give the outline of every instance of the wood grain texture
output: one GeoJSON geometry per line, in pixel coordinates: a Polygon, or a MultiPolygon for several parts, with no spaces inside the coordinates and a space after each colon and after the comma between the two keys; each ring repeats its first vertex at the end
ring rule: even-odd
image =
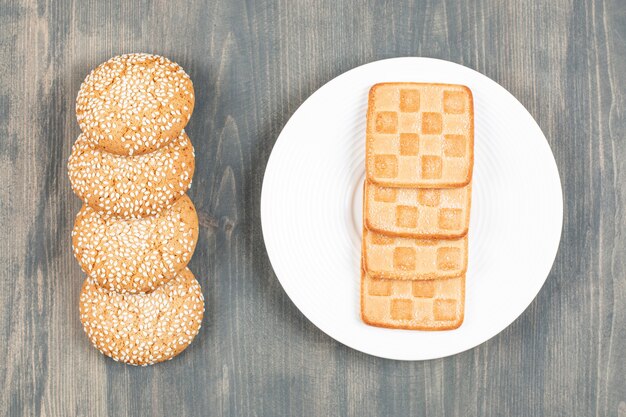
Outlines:
{"type": "Polygon", "coordinates": [[[358,416],[397,415],[461,416],[626,415],[626,93],[626,8],[623,0],[411,1],[304,0],[151,2],[10,0],[0,3],[0,226],[4,237],[0,242],[0,359],[0,415],[92,416],[107,415],[358,416]],[[446,359],[409,363],[384,360],[353,351],[327,337],[304,318],[283,292],[268,261],[262,238],[259,209],[263,172],[275,139],[292,113],[311,93],[333,77],[360,64],[384,58],[407,55],[436,57],[457,62],[486,74],[512,92],[532,113],[548,138],[560,170],[565,201],[563,238],[554,268],[538,297],[523,315],[497,337],[472,350],[446,359]],[[201,238],[190,266],[202,284],[208,305],[202,332],[189,349],[174,361],[147,368],[127,367],[103,357],[89,345],[79,322],[77,300],[83,276],[70,251],[70,230],[81,203],[71,192],[64,164],[79,130],[72,109],[79,85],[90,69],[113,55],[133,51],[158,52],[178,62],[190,73],[197,91],[196,108],[187,130],[196,147],[197,169],[190,195],[200,212],[201,238]]]}

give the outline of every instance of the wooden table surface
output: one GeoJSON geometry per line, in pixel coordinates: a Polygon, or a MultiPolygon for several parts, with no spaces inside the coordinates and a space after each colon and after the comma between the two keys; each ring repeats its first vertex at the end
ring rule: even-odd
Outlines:
{"type": "Polygon", "coordinates": [[[3,238],[0,243],[0,415],[293,416],[445,415],[450,416],[626,416],[626,73],[626,5],[623,0],[423,1],[357,1],[320,0],[148,2],[11,0],[0,3],[0,222],[3,238]],[[284,293],[270,265],[262,238],[259,208],[264,169],[277,135],[298,106],[317,88],[348,69],[378,59],[407,55],[443,58],[480,71],[511,91],[537,120],[551,145],[560,171],[565,201],[562,242],[552,271],[536,300],[507,330],[477,348],[449,358],[423,362],[398,362],[376,358],[352,350],[327,337],[303,316],[284,293]],[[208,307],[201,332],[188,350],[171,362],[138,369],[111,361],[90,346],[79,321],[77,301],[83,275],[71,252],[70,232],[81,203],[70,190],[65,164],[78,131],[73,105],[80,83],[90,70],[110,56],[131,51],[161,53],[180,63],[194,79],[197,106],[187,129],[196,148],[197,168],[190,194],[200,213],[200,241],[190,265],[202,284],[208,307]]]}

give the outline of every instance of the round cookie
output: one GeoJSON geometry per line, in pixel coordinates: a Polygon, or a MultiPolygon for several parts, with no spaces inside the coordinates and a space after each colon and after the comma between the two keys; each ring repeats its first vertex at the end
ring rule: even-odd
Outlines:
{"type": "Polygon", "coordinates": [[[80,318],[84,329],[92,344],[105,355],[117,361],[135,365],[147,365],[169,360],[184,350],[192,341],[200,329],[204,311],[204,298],[199,284],[189,269],[186,268],[173,279],[149,294],[121,294],[108,291],[90,282],[89,278],[85,280],[80,296],[80,318]]]}
{"type": "Polygon", "coordinates": [[[194,251],[198,236],[198,218],[194,205],[186,194],[169,208],[156,215],[139,219],[121,219],[110,216],[87,205],[83,206],[76,218],[72,234],[72,243],[75,256],[84,272],[100,286],[110,291],[121,293],[147,293],[154,290],[172,278],[187,265],[194,251]]]}
{"type": "Polygon", "coordinates": [[[77,195],[87,204],[112,216],[128,218],[138,218],[156,214],[170,206],[190,188],[195,165],[194,149],[184,130],[176,139],[164,147],[152,153],[130,157],[114,155],[92,147],[84,134],[80,134],[73,147],[68,162],[68,173],[72,188],[77,195]]]}
{"type": "Polygon", "coordinates": [[[80,88],[76,103],[76,115],[80,128],[97,148],[119,155],[140,155],[160,148],[178,136],[189,120],[195,104],[193,85],[190,78],[179,65],[162,56],[147,54],[126,54],[111,58],[97,67],[86,78],[80,88]]]}

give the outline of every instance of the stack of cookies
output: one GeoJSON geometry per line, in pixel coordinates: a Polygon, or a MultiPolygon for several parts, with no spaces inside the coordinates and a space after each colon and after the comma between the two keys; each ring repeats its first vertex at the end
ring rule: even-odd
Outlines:
{"type": "Polygon", "coordinates": [[[188,346],[199,331],[204,311],[204,301],[199,283],[187,267],[198,239],[198,218],[194,205],[185,193],[191,185],[195,164],[194,149],[184,129],[194,108],[194,90],[190,78],[180,66],[164,57],[147,54],[128,54],[111,58],[91,72],[81,86],[77,99],[76,114],[82,132],[74,144],[68,163],[69,176],[73,191],[85,202],[75,221],[72,237],[74,255],[87,276],[80,297],[80,317],[85,331],[95,347],[115,360],[134,365],[147,365],[173,358],[188,346]]]}
{"type": "Polygon", "coordinates": [[[467,87],[459,85],[411,83],[380,83],[370,89],[366,133],[366,178],[364,192],[361,304],[362,319],[368,324],[381,327],[428,330],[443,330],[458,328],[463,321],[465,298],[465,276],[468,258],[468,233],[471,197],[471,182],[473,167],[473,101],[471,92],[467,87]]]}

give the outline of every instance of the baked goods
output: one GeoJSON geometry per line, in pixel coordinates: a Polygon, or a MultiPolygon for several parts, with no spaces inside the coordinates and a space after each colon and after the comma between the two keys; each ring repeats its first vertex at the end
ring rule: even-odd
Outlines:
{"type": "Polygon", "coordinates": [[[115,155],[92,147],[84,133],[79,136],[74,145],[68,163],[68,172],[72,189],[85,203],[112,216],[127,218],[138,218],[157,214],[164,209],[170,206],[188,190],[191,184],[195,166],[194,150],[191,142],[184,131],[174,141],[154,152],[138,156],[130,157],[115,155]]]}
{"type": "Polygon", "coordinates": [[[80,316],[86,333],[94,346],[112,359],[134,365],[147,365],[171,359],[187,347],[200,329],[204,308],[203,295],[199,284],[187,267],[198,240],[198,217],[193,203],[185,193],[190,188],[195,167],[194,149],[184,129],[194,107],[193,87],[190,79],[180,66],[162,57],[146,54],[129,54],[112,58],[91,72],[81,87],[76,104],[77,119],[83,131],[74,144],[67,166],[72,189],[85,203],[76,218],[72,235],[74,255],[87,275],[80,297],[80,316]]]}
{"type": "Polygon", "coordinates": [[[431,280],[394,280],[376,279],[369,277],[363,270],[361,285],[361,313],[363,321],[368,324],[381,327],[417,330],[448,330],[458,328],[462,323],[464,318],[465,288],[465,275],[454,278],[431,280]]]}
{"type": "Polygon", "coordinates": [[[178,276],[149,294],[121,294],[109,291],[92,283],[88,278],[84,282],[80,296],[80,318],[84,329],[92,344],[104,354],[115,360],[134,365],[148,365],[171,359],[188,347],[200,329],[204,311],[204,298],[199,284],[189,269],[185,268],[178,276]]]}
{"type": "Polygon", "coordinates": [[[80,87],[76,102],[76,113],[78,124],[92,145],[107,152],[120,155],[138,155],[156,150],[178,137],[190,118],[195,102],[193,85],[190,78],[179,65],[162,56],[140,53],[116,56],[101,64],[88,75],[80,87]]]}
{"type": "Polygon", "coordinates": [[[366,160],[367,176],[369,180],[380,185],[394,187],[449,188],[467,185],[471,181],[473,162],[473,104],[471,91],[466,86],[444,84],[395,83],[381,83],[373,86],[370,91],[367,117],[366,138],[366,160]]]}
{"type": "Polygon", "coordinates": [[[467,267],[467,259],[468,241],[467,236],[455,240],[441,239],[421,239],[397,237],[382,234],[364,229],[363,234],[363,253],[364,267],[371,278],[405,280],[429,280],[456,277],[465,274],[467,267]]]}
{"type": "Polygon", "coordinates": [[[441,238],[445,239],[463,237],[468,231],[471,200],[471,184],[458,188],[437,189],[401,188],[382,187],[366,181],[364,193],[364,221],[367,229],[391,235],[420,238],[441,238]]]}
{"type": "Polygon", "coordinates": [[[122,293],[146,293],[154,290],[166,282],[187,265],[195,248],[198,236],[198,220],[195,208],[188,196],[184,195],[169,208],[156,215],[139,219],[121,219],[108,215],[85,204],[77,215],[72,235],[72,241],[74,254],[84,272],[96,283],[107,290],[122,293]]]}
{"type": "Polygon", "coordinates": [[[364,323],[375,326],[415,330],[448,330],[458,328],[464,320],[465,279],[468,263],[468,233],[470,216],[473,163],[473,101],[470,89],[462,85],[410,83],[379,83],[372,87],[369,94],[366,134],[366,177],[363,196],[363,240],[361,270],[361,315],[364,323]]]}

